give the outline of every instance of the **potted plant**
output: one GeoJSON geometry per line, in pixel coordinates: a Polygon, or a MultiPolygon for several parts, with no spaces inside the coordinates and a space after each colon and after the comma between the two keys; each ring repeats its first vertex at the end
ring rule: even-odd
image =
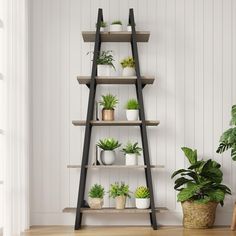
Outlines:
{"type": "Polygon", "coordinates": [[[232,106],[231,115],[231,120],[230,122],[231,128],[230,128],[223,133],[220,139],[220,143],[218,148],[216,152],[218,153],[222,153],[229,149],[231,149],[231,156],[234,161],[236,161],[236,105],[234,105],[232,106]]]}
{"type": "Polygon", "coordinates": [[[129,99],[126,104],[125,106],[126,110],[126,116],[127,120],[132,121],[138,120],[139,116],[139,104],[137,100],[135,99],[129,99]]]}
{"type": "Polygon", "coordinates": [[[175,171],[171,177],[180,176],[175,180],[175,184],[174,188],[179,192],[177,196],[178,201],[181,202],[183,210],[183,224],[185,228],[208,228],[214,225],[215,215],[216,208],[219,202],[223,207],[224,199],[226,194],[232,194],[229,188],[221,183],[223,178],[223,174],[220,168],[222,166],[218,163],[210,159],[206,160],[198,160],[197,155],[197,150],[193,150],[186,147],[181,147],[184,153],[190,164],[189,169],[182,169],[175,171]]]}
{"type": "Polygon", "coordinates": [[[102,107],[103,105],[102,114],[102,120],[105,121],[113,121],[115,117],[114,113],[114,109],[116,106],[118,102],[118,100],[115,95],[110,94],[106,94],[108,95],[102,95],[102,101],[99,102],[102,107]]]}
{"type": "Polygon", "coordinates": [[[98,143],[97,142],[97,146],[101,148],[102,149],[100,155],[100,159],[102,163],[102,164],[107,165],[111,165],[113,164],[115,160],[116,154],[114,150],[122,145],[116,140],[112,138],[106,138],[102,140],[100,139],[98,143]]]}
{"type": "Polygon", "coordinates": [[[142,147],[141,149],[138,145],[138,142],[133,143],[129,142],[128,142],[124,148],[121,150],[125,153],[125,157],[126,165],[137,165],[138,163],[137,156],[140,155],[140,151],[142,151],[142,147]]]}
{"type": "MultiPolygon", "coordinates": [[[[107,28],[107,23],[103,21],[101,21],[100,26],[100,32],[101,32],[105,31],[106,26],[107,28]]],[[[96,26],[97,28],[97,23],[96,26]]]]}
{"type": "Polygon", "coordinates": [[[110,76],[112,68],[116,69],[115,68],[113,62],[114,60],[111,49],[107,51],[102,51],[97,59],[97,76],[110,76]]]}
{"type": "Polygon", "coordinates": [[[115,199],[116,201],[116,209],[123,209],[125,208],[126,200],[127,197],[130,197],[129,192],[130,194],[129,188],[130,187],[123,182],[120,183],[116,182],[115,183],[110,185],[109,196],[115,199]]]}
{"type": "Polygon", "coordinates": [[[89,192],[89,196],[88,203],[90,208],[97,209],[101,209],[103,205],[104,201],[103,202],[103,198],[105,194],[104,188],[101,185],[95,184],[90,188],[89,192]]]}
{"type": "Polygon", "coordinates": [[[110,26],[110,31],[122,31],[122,22],[119,20],[115,21],[113,21],[110,26]]]}
{"type": "Polygon", "coordinates": [[[126,57],[128,58],[124,58],[120,63],[123,69],[122,74],[122,76],[127,76],[125,77],[134,76],[136,75],[135,68],[135,62],[133,58],[131,57],[126,57]]]}
{"type": "Polygon", "coordinates": [[[135,194],[135,200],[136,208],[141,209],[145,209],[149,208],[150,204],[150,193],[148,188],[144,186],[140,186],[136,189],[135,194]]]}
{"type": "Polygon", "coordinates": [[[132,31],[132,27],[130,23],[128,23],[127,27],[127,31],[131,32],[132,31]]]}

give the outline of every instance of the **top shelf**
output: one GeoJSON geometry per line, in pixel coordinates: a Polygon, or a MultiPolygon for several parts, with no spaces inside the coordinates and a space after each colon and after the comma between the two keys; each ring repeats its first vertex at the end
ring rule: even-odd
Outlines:
{"type": "MultiPolygon", "coordinates": [[[[116,32],[100,32],[101,36],[101,41],[104,42],[131,42],[131,35],[132,33],[128,31],[118,31],[116,32]]],[[[150,36],[150,32],[148,31],[136,31],[136,38],[137,42],[148,42],[150,36]]],[[[83,31],[82,34],[84,42],[95,42],[95,38],[96,32],[94,31],[83,31]]]]}

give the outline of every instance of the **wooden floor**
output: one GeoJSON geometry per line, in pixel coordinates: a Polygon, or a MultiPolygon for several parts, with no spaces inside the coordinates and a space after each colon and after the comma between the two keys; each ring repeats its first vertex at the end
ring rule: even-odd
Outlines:
{"type": "Polygon", "coordinates": [[[192,230],[184,229],[181,227],[163,227],[156,231],[154,231],[149,227],[85,227],[81,230],[74,232],[73,227],[67,226],[54,226],[48,227],[33,227],[26,232],[21,235],[24,236],[36,236],[40,235],[53,236],[73,236],[77,235],[84,236],[236,236],[236,231],[231,231],[229,227],[224,227],[202,230],[192,230]]]}

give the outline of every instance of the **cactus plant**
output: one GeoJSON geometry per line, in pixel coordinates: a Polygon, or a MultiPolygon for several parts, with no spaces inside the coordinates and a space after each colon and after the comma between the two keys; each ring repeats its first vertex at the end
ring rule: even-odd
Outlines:
{"type": "Polygon", "coordinates": [[[144,186],[140,186],[136,189],[135,194],[135,198],[150,198],[150,193],[148,188],[144,186]]]}

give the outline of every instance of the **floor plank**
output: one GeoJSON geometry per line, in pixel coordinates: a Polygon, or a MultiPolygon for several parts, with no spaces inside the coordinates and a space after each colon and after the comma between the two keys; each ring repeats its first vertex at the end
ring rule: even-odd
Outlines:
{"type": "Polygon", "coordinates": [[[161,227],[158,231],[154,231],[149,227],[90,227],[85,227],[81,230],[77,231],[73,231],[73,227],[69,226],[48,226],[42,227],[36,226],[38,227],[33,227],[29,230],[22,234],[22,236],[36,236],[40,235],[51,236],[73,236],[77,235],[86,236],[173,236],[231,236],[236,236],[236,231],[231,231],[229,227],[219,227],[211,229],[201,230],[194,230],[184,229],[181,227],[161,227]]]}

